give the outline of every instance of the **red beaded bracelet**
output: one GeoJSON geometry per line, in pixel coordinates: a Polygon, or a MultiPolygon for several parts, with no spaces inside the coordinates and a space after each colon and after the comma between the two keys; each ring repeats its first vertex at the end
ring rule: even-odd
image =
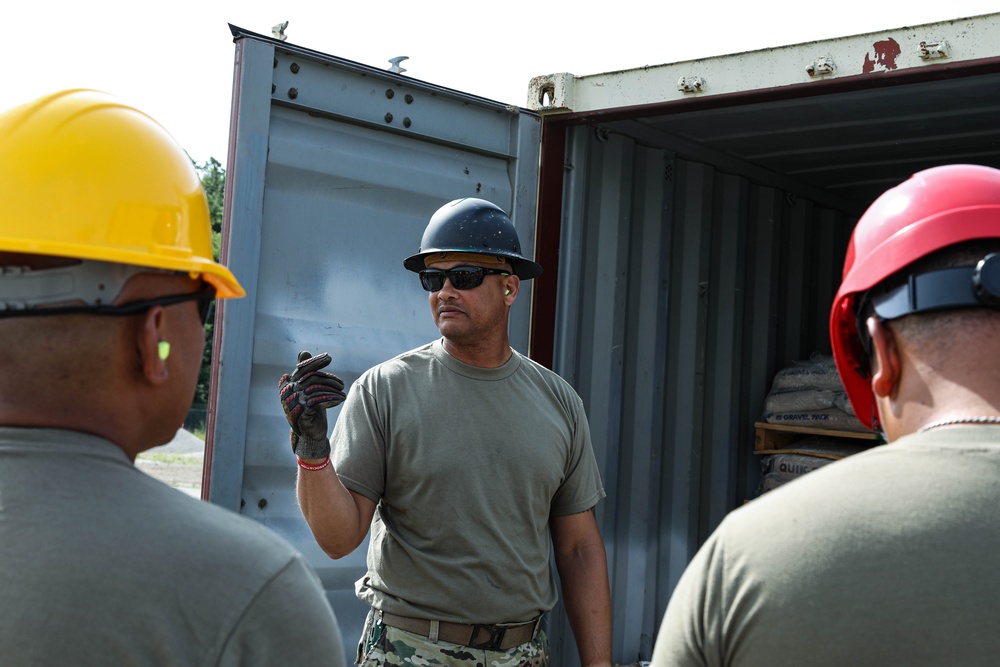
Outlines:
{"type": "Polygon", "coordinates": [[[305,470],[312,471],[316,471],[321,470],[329,466],[330,462],[330,457],[328,456],[321,464],[315,465],[311,465],[303,462],[303,460],[297,457],[297,460],[299,467],[305,470]]]}

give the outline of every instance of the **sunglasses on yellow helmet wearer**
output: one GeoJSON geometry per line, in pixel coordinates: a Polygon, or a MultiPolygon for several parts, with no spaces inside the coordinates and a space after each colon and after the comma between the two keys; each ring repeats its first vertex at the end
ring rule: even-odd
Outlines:
{"type": "Polygon", "coordinates": [[[70,264],[44,269],[33,269],[22,266],[0,265],[0,318],[62,315],[66,314],[129,315],[144,312],[156,305],[167,306],[194,300],[198,302],[199,316],[204,325],[211,316],[211,307],[217,295],[216,287],[206,282],[197,292],[166,296],[112,305],[126,283],[137,274],[185,275],[183,273],[138,266],[96,261],[85,260],[70,264]]]}
{"type": "Polygon", "coordinates": [[[0,310],[0,319],[8,317],[49,316],[72,314],[87,314],[109,316],[125,316],[143,313],[156,305],[169,306],[191,301],[197,301],[198,312],[201,323],[205,325],[212,315],[216,292],[213,286],[206,284],[202,289],[196,292],[165,296],[134,301],[123,304],[65,306],[19,310],[0,310]]]}

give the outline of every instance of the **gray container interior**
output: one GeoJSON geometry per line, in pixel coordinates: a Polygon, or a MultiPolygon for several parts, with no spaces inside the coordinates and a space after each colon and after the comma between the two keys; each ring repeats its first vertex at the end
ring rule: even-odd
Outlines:
{"type": "MultiPolygon", "coordinates": [[[[726,514],[756,495],[760,461],[753,453],[754,429],[776,371],[816,353],[830,354],[828,320],[851,230],[860,214],[878,194],[921,169],[953,161],[1000,166],[1000,77],[997,60],[860,79],[646,107],[543,116],[545,143],[564,140],[565,150],[543,148],[538,234],[557,234],[559,271],[556,299],[535,305],[536,313],[553,313],[550,323],[535,323],[534,342],[551,335],[552,367],[573,383],[584,398],[609,495],[598,511],[610,558],[615,629],[614,657],[623,664],[648,659],[670,593],[691,556],[726,514]],[[556,168],[565,174],[559,193],[546,190],[556,168]]],[[[574,665],[572,651],[564,644],[561,664],[574,665]]],[[[555,633],[556,641],[569,642],[566,631],[555,633]]],[[[560,610],[553,621],[566,625],[560,610]]],[[[549,266],[552,255],[538,258],[549,266]]]]}

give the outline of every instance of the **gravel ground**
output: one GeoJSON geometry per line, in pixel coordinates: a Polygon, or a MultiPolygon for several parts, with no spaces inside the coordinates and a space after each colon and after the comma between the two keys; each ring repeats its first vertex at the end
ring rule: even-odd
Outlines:
{"type": "Polygon", "coordinates": [[[142,453],[136,458],[136,466],[148,474],[194,497],[200,497],[204,451],[204,442],[188,431],[180,429],[174,439],[170,442],[142,453]]]}
{"type": "Polygon", "coordinates": [[[196,453],[200,455],[204,453],[204,441],[185,429],[181,428],[177,432],[173,440],[161,446],[152,449],[145,453],[176,453],[191,454],[196,453]]]}

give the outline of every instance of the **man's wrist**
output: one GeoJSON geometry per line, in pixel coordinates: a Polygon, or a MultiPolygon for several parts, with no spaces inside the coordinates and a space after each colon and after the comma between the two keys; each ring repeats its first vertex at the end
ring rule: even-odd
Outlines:
{"type": "Polygon", "coordinates": [[[296,456],[301,459],[306,461],[315,460],[321,460],[329,457],[331,450],[329,442],[326,438],[313,439],[300,435],[294,445],[293,450],[296,456]]]}
{"type": "Polygon", "coordinates": [[[330,465],[330,458],[328,454],[325,458],[312,458],[296,457],[299,468],[308,471],[318,471],[324,469],[330,465]]]}

